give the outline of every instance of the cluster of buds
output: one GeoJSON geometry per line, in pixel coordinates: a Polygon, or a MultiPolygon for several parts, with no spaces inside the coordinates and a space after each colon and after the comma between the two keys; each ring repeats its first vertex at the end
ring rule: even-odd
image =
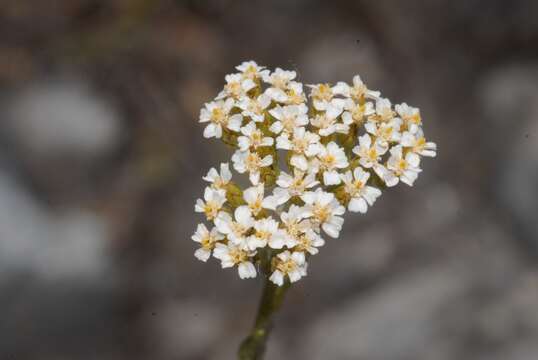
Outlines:
{"type": "Polygon", "coordinates": [[[218,138],[235,149],[230,162],[237,173],[248,175],[249,186],[243,190],[233,181],[229,162],[221,164],[219,170],[212,167],[203,179],[209,183],[203,198],[197,200],[194,211],[203,213],[212,226],[199,225],[192,239],[200,245],[194,256],[206,262],[212,255],[220,261],[223,268],[237,267],[240,278],[254,278],[260,270],[265,272],[273,283],[281,286],[287,281],[294,282],[306,275],[308,258],[316,254],[325,243],[322,235],[337,239],[343,224],[345,211],[365,213],[381,194],[382,189],[394,186],[401,182],[411,186],[421,171],[420,162],[422,156],[435,157],[437,144],[425,141],[419,110],[404,103],[393,107],[390,101],[366,86],[358,75],[354,77],[351,85],[346,83],[309,85],[309,102],[302,83],[296,81],[296,73],[278,68],[272,72],[250,60],[237,66],[238,73],[226,75],[226,84],[215,100],[205,105],[200,114],[200,123],[206,123],[204,138],[218,138]]]}

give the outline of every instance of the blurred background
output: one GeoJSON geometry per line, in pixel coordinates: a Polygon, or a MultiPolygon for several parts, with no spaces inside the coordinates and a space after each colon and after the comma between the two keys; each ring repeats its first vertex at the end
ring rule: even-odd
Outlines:
{"type": "Polygon", "coordinates": [[[349,81],[355,73],[394,102],[406,102],[421,108],[427,137],[439,144],[438,158],[423,161],[424,171],[413,189],[402,185],[387,192],[365,216],[347,216],[342,238],[329,242],[311,262],[308,277],[291,288],[271,339],[267,359],[427,360],[534,360],[538,358],[538,7],[537,1],[468,0],[464,1],[366,1],[112,0],[0,0],[0,340],[0,359],[131,359],[233,359],[239,342],[251,327],[260,292],[260,281],[239,281],[234,270],[223,271],[215,260],[203,265],[192,256],[196,246],[189,238],[202,217],[194,214],[193,205],[205,186],[201,179],[209,168],[230,157],[230,151],[215,141],[204,141],[198,115],[202,104],[214,97],[235,65],[251,59],[268,66],[296,69],[303,83],[349,81]]]}

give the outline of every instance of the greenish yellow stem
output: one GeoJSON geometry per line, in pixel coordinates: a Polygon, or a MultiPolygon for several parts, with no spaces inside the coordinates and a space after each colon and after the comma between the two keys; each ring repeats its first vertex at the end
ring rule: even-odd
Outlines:
{"type": "Polygon", "coordinates": [[[263,358],[265,352],[266,344],[272,328],[273,316],[280,306],[283,300],[285,294],[289,286],[289,282],[280,287],[275,285],[266,277],[263,291],[254,327],[249,335],[244,339],[239,348],[238,357],[239,360],[259,360],[263,358]]]}

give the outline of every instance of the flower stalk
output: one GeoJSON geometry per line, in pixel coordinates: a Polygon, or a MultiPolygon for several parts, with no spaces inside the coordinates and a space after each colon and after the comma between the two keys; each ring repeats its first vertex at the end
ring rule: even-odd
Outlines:
{"type": "Polygon", "coordinates": [[[278,286],[272,283],[267,276],[265,278],[265,283],[257,313],[254,327],[248,336],[244,339],[239,348],[238,357],[239,360],[262,360],[264,355],[268,338],[272,329],[273,320],[273,316],[280,307],[289,286],[289,281],[282,286],[278,286]]]}

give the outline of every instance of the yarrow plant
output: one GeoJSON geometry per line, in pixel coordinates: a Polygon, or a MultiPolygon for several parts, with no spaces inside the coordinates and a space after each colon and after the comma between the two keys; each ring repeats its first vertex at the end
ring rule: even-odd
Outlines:
{"type": "Polygon", "coordinates": [[[240,347],[240,359],[261,359],[269,328],[271,315],[278,306],[287,287],[307,275],[308,264],[325,244],[327,238],[338,238],[343,225],[345,211],[365,214],[386,188],[403,183],[412,187],[421,171],[420,165],[422,157],[436,157],[436,144],[425,139],[419,110],[404,103],[394,106],[377,91],[370,90],[357,74],[350,83],[304,85],[296,80],[296,72],[277,68],[272,72],[253,61],[247,61],[236,67],[237,73],[226,75],[224,88],[213,101],[205,104],[200,113],[200,122],[206,124],[203,137],[219,139],[234,149],[231,162],[220,164],[220,169],[211,168],[203,179],[209,183],[200,199],[196,202],[195,211],[204,214],[210,225],[199,224],[192,239],[200,245],[194,255],[204,263],[212,256],[218,260],[223,268],[236,268],[240,279],[265,277],[266,284],[254,330],[240,347]],[[238,173],[247,175],[249,185],[243,189],[232,178],[232,168],[238,173]]]}

